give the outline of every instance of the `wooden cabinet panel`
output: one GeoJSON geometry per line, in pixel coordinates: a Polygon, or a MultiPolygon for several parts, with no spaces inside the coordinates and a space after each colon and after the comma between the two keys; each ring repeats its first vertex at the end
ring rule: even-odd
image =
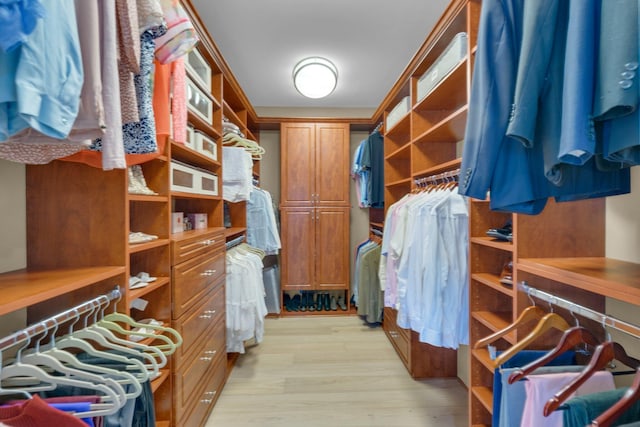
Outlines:
{"type": "Polygon", "coordinates": [[[225,243],[224,228],[219,230],[202,232],[196,231],[182,233],[183,238],[172,240],[172,264],[175,265],[199,255],[213,251],[220,251],[225,243]]]}
{"type": "Polygon", "coordinates": [[[349,287],[349,208],[317,208],[315,215],[316,220],[315,235],[316,240],[315,255],[316,289],[344,289],[349,287]]]}
{"type": "Polygon", "coordinates": [[[201,297],[202,293],[210,288],[210,284],[225,274],[225,253],[221,252],[214,256],[214,253],[206,253],[195,258],[175,266],[173,270],[173,301],[174,305],[173,316],[176,319],[183,315],[187,309],[191,306],[201,297]]]}
{"type": "Polygon", "coordinates": [[[315,125],[307,123],[283,123],[281,130],[281,154],[282,158],[281,177],[281,203],[289,205],[302,206],[309,206],[313,204],[315,195],[315,158],[316,152],[314,148],[315,125]]]}
{"type": "Polygon", "coordinates": [[[313,287],[314,280],[315,234],[315,208],[287,208],[281,210],[282,240],[283,251],[282,256],[283,269],[281,275],[282,289],[309,289],[313,287]]]}
{"type": "Polygon", "coordinates": [[[225,295],[222,280],[216,286],[205,303],[192,308],[181,318],[174,322],[174,327],[183,336],[183,345],[176,351],[174,359],[177,369],[180,369],[185,360],[194,352],[200,348],[201,342],[208,339],[208,334],[212,326],[218,324],[224,324],[225,310],[225,295]]]}
{"type": "Polygon", "coordinates": [[[194,396],[192,404],[188,407],[182,408],[176,411],[176,418],[179,422],[175,425],[188,427],[205,425],[207,415],[208,416],[221,392],[226,379],[226,359],[221,359],[214,362],[211,370],[208,371],[203,383],[205,385],[199,393],[194,396]]]}
{"type": "Polygon", "coordinates": [[[316,127],[315,148],[315,184],[316,206],[324,206],[349,205],[349,166],[350,162],[349,143],[349,127],[345,124],[329,124],[317,123],[316,127]]]}

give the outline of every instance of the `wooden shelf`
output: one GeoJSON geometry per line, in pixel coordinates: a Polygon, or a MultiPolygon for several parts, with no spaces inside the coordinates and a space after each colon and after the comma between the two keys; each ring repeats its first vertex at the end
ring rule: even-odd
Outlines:
{"type": "Polygon", "coordinates": [[[489,351],[485,348],[481,349],[475,349],[471,350],[472,357],[474,357],[478,361],[485,367],[493,374],[495,367],[491,358],[490,359],[489,351]]]}
{"type": "Polygon", "coordinates": [[[397,149],[387,155],[385,158],[386,161],[401,160],[409,159],[411,154],[411,147],[410,143],[406,143],[397,149]]]}
{"type": "Polygon", "coordinates": [[[461,163],[461,157],[453,160],[439,164],[436,166],[414,172],[412,175],[415,178],[426,176],[433,175],[444,172],[453,170],[460,167],[461,163]]]}
{"type": "Polygon", "coordinates": [[[500,278],[496,275],[488,273],[475,273],[470,277],[474,280],[508,296],[513,298],[514,292],[513,288],[507,287],[499,282],[500,278]]]}
{"type": "Polygon", "coordinates": [[[392,138],[397,137],[401,135],[409,135],[410,119],[410,112],[407,112],[394,126],[387,130],[385,136],[392,138]]]}
{"type": "Polygon", "coordinates": [[[176,198],[190,199],[207,200],[221,200],[223,196],[217,195],[219,196],[206,195],[193,193],[183,192],[171,192],[171,197],[176,198]]]}
{"type": "Polygon", "coordinates": [[[246,232],[246,227],[233,227],[225,229],[225,236],[227,239],[231,238],[236,237],[246,232]]]}
{"type": "Polygon", "coordinates": [[[188,122],[192,124],[195,128],[204,133],[214,138],[219,138],[222,136],[219,131],[216,130],[212,125],[201,118],[196,114],[188,110],[188,122]]]}
{"type": "Polygon", "coordinates": [[[152,241],[143,243],[135,244],[129,244],[129,254],[141,252],[163,246],[169,245],[170,241],[169,239],[157,239],[152,241]]]}
{"type": "Polygon", "coordinates": [[[467,117],[468,107],[465,105],[440,121],[428,130],[417,136],[412,142],[416,144],[429,143],[458,143],[464,136],[467,117]]]}
{"type": "Polygon", "coordinates": [[[129,291],[129,299],[134,300],[152,292],[170,283],[169,277],[157,277],[156,281],[149,283],[146,287],[134,289],[129,291]]]}
{"type": "Polygon", "coordinates": [[[640,264],[633,263],[602,257],[579,257],[575,258],[539,258],[519,259],[518,264],[518,269],[532,274],[559,282],[594,293],[608,296],[631,304],[640,305],[640,264]]]}
{"type": "Polygon", "coordinates": [[[125,274],[125,266],[105,266],[101,267],[89,267],[85,268],[36,271],[21,270],[0,274],[0,316],[25,307],[39,303],[105,280],[114,279],[113,286],[121,286],[125,284],[115,280],[116,277],[125,274]]]}
{"type": "MultiPolygon", "coordinates": [[[[485,326],[493,332],[496,332],[505,328],[511,324],[512,320],[511,312],[501,312],[479,311],[471,312],[471,317],[485,326]]],[[[504,339],[509,343],[514,344],[517,342],[514,331],[502,337],[504,339]]]]}
{"type": "Polygon", "coordinates": [[[471,388],[471,392],[478,400],[491,415],[494,408],[492,408],[493,402],[493,395],[491,390],[487,387],[480,386],[476,386],[471,388]]]}
{"type": "Polygon", "coordinates": [[[217,231],[228,230],[223,227],[209,227],[205,229],[194,230],[190,230],[171,234],[171,239],[178,241],[186,239],[191,239],[191,238],[217,231]]]}
{"type": "Polygon", "coordinates": [[[491,237],[470,237],[470,243],[494,248],[506,251],[513,252],[513,242],[507,242],[498,240],[491,237]]]}
{"type": "Polygon", "coordinates": [[[388,183],[385,184],[385,187],[390,188],[388,187],[400,186],[404,186],[408,185],[410,186],[412,182],[412,178],[406,178],[404,179],[403,179],[388,183]]]}
{"type": "Polygon", "coordinates": [[[169,201],[169,197],[165,195],[145,195],[128,193],[128,200],[131,202],[146,202],[165,203],[169,201]]]}
{"type": "Polygon", "coordinates": [[[175,141],[171,141],[171,152],[172,158],[187,163],[192,164],[205,169],[212,169],[219,168],[222,164],[218,161],[214,160],[214,159],[175,141]]]}
{"type": "Polygon", "coordinates": [[[413,107],[414,111],[431,110],[430,106],[437,105],[438,109],[453,109],[462,104],[466,104],[467,98],[466,90],[461,91],[460,88],[467,86],[467,75],[466,71],[467,59],[466,57],[460,61],[450,73],[443,77],[439,83],[435,86],[429,94],[428,94],[413,107]]]}

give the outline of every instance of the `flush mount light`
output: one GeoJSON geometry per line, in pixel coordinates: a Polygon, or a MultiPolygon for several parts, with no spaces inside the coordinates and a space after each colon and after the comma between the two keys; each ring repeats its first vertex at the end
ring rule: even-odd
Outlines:
{"type": "Polygon", "coordinates": [[[332,93],[336,86],[337,82],[337,69],[334,64],[325,58],[317,57],[311,57],[302,60],[295,65],[293,73],[293,78],[294,84],[299,93],[306,97],[316,99],[325,97],[332,93]]]}

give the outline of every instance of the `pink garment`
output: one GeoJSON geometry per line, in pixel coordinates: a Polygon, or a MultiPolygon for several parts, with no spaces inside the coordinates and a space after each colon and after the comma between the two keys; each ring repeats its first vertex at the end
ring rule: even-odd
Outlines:
{"type": "MultiPolygon", "coordinates": [[[[523,427],[563,427],[563,416],[561,411],[552,412],[548,417],[544,417],[543,412],[544,407],[547,401],[555,394],[581,374],[581,372],[565,372],[561,373],[544,374],[528,376],[525,384],[526,398],[521,425],[523,427]]],[[[584,382],[571,397],[589,394],[601,391],[611,390],[615,388],[612,374],[608,371],[598,371],[584,382]]]]}
{"type": "Polygon", "coordinates": [[[187,133],[187,105],[186,82],[186,72],[183,58],[182,57],[175,60],[173,63],[172,77],[173,81],[172,112],[173,136],[174,141],[184,144],[186,143],[187,133]]]}
{"type": "Polygon", "coordinates": [[[9,426],[14,427],[49,427],[53,426],[76,427],[86,427],[86,424],[78,418],[50,406],[42,399],[35,394],[32,399],[25,401],[21,404],[5,406],[0,406],[0,421],[9,426]]]}

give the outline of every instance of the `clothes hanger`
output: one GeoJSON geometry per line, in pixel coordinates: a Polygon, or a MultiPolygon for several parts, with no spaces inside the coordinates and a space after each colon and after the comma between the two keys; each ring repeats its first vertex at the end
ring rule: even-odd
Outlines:
{"type": "Polygon", "coordinates": [[[505,328],[490,335],[477,341],[474,346],[474,349],[479,349],[484,347],[499,339],[517,329],[517,328],[534,320],[539,320],[548,313],[535,304],[525,308],[514,322],[505,328]]]}
{"type": "Polygon", "coordinates": [[[555,313],[551,312],[544,315],[535,327],[530,333],[507,350],[503,352],[492,361],[495,367],[500,366],[525,348],[543,334],[552,328],[557,330],[564,331],[570,328],[570,326],[565,319],[555,313]]]}
{"type": "Polygon", "coordinates": [[[22,349],[20,350],[22,359],[21,361],[28,364],[38,366],[42,368],[46,368],[65,375],[65,376],[74,378],[99,384],[103,384],[113,389],[117,393],[119,405],[123,406],[128,399],[122,386],[112,379],[107,377],[103,377],[93,373],[75,368],[64,364],[58,359],[50,354],[46,353],[40,351],[40,341],[47,335],[48,331],[46,324],[40,323],[44,328],[44,332],[40,338],[36,340],[33,351],[22,353],[22,349]]]}
{"type": "MultiPolygon", "coordinates": [[[[133,389],[125,393],[127,399],[137,398],[142,393],[142,386],[138,380],[131,374],[127,372],[110,368],[96,364],[90,364],[82,362],[73,354],[64,350],[57,348],[55,342],[55,335],[59,326],[56,321],[54,327],[50,334],[49,348],[42,351],[51,355],[63,363],[81,370],[107,375],[121,385],[131,385],[133,389]]],[[[131,389],[127,386],[127,390],[131,389]]]]}
{"type": "Polygon", "coordinates": [[[27,334],[27,339],[25,345],[18,350],[15,361],[0,368],[0,380],[7,380],[11,378],[20,378],[26,377],[38,380],[41,384],[34,386],[20,387],[27,392],[34,391],[54,390],[58,385],[66,385],[91,390],[103,396],[104,403],[110,403],[109,407],[100,409],[93,411],[80,412],[73,414],[79,417],[88,417],[110,415],[117,412],[121,407],[119,397],[113,389],[103,384],[97,384],[89,381],[85,381],[75,378],[64,376],[52,376],[39,367],[34,365],[23,363],[21,353],[22,349],[29,345],[30,338],[27,334]]]}
{"type": "Polygon", "coordinates": [[[547,364],[562,354],[576,347],[581,344],[587,344],[595,348],[601,343],[590,330],[580,326],[577,319],[573,313],[572,314],[576,320],[576,326],[569,328],[563,335],[556,346],[542,357],[520,368],[518,368],[509,376],[508,381],[510,385],[528,375],[536,369],[547,364]]]}
{"type": "Polygon", "coordinates": [[[640,398],[640,369],[637,369],[633,382],[629,388],[625,392],[619,401],[605,411],[592,422],[591,427],[609,427],[613,425],[616,420],[640,398]]]}
{"type": "Polygon", "coordinates": [[[587,366],[579,375],[546,402],[543,412],[546,417],[556,409],[567,399],[574,394],[579,387],[596,372],[605,369],[614,359],[636,370],[640,369],[640,361],[628,355],[624,349],[619,343],[612,341],[609,333],[607,331],[607,340],[597,346],[587,366]]]}
{"type": "Polygon", "coordinates": [[[83,351],[87,354],[123,364],[130,370],[136,371],[135,377],[138,381],[143,382],[149,380],[149,372],[141,361],[135,358],[126,357],[125,355],[109,352],[99,350],[94,347],[87,341],[73,334],[73,325],[78,322],[80,317],[77,312],[76,317],[70,326],[69,333],[56,341],[56,345],[57,349],[75,348],[83,351]]]}

